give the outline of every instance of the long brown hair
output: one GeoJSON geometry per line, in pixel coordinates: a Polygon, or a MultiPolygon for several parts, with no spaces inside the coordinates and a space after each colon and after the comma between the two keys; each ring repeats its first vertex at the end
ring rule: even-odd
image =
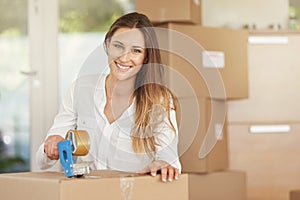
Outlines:
{"type": "Polygon", "coordinates": [[[172,93],[165,86],[164,68],[162,64],[160,52],[154,28],[146,15],[134,12],[122,16],[113,23],[106,35],[104,43],[106,50],[111,38],[118,29],[126,27],[129,28],[136,28],[140,30],[144,36],[146,49],[146,53],[143,66],[137,75],[135,82],[135,89],[134,93],[135,99],[135,123],[132,132],[132,148],[137,153],[142,153],[146,152],[149,156],[154,156],[157,144],[156,143],[154,134],[160,134],[158,133],[154,133],[156,126],[163,122],[165,116],[167,115],[168,120],[168,124],[175,132],[175,128],[170,119],[170,110],[175,108],[173,103],[175,99],[172,93]]]}

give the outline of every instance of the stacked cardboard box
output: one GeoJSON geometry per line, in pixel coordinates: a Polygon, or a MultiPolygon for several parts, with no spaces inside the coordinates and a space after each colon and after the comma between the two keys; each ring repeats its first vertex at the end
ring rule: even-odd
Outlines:
{"type": "Polygon", "coordinates": [[[248,92],[247,49],[248,32],[244,30],[234,30],[222,28],[201,27],[201,6],[198,0],[164,0],[154,0],[150,1],[136,0],[136,10],[147,15],[155,25],[163,62],[167,76],[167,86],[175,95],[178,99],[177,105],[178,113],[177,119],[179,126],[179,151],[183,172],[189,173],[189,193],[190,199],[246,199],[246,181],[244,172],[228,171],[228,148],[226,118],[227,106],[226,101],[247,98],[248,92]],[[228,184],[236,186],[236,190],[229,188],[228,184]],[[206,184],[207,187],[201,186],[206,184]]]}
{"type": "Polygon", "coordinates": [[[245,172],[240,171],[236,171],[224,170],[226,171],[213,172],[215,173],[199,174],[193,173],[189,174],[189,199],[192,200],[246,200],[246,188],[245,184],[246,180],[246,176],[245,172]]]}
{"type": "Polygon", "coordinates": [[[187,23],[200,24],[201,22],[201,13],[200,11],[201,7],[200,0],[169,0],[161,1],[157,0],[151,1],[140,0],[136,0],[136,9],[138,12],[145,13],[150,18],[153,23],[168,22],[183,22],[187,23]]]}
{"type": "Polygon", "coordinates": [[[177,109],[178,109],[177,116],[179,124],[179,150],[181,163],[184,172],[199,173],[207,173],[227,169],[228,164],[227,136],[225,127],[226,125],[225,117],[226,111],[225,100],[216,100],[208,98],[179,98],[177,109]]]}
{"type": "Polygon", "coordinates": [[[289,199],[292,200],[300,200],[300,190],[292,190],[291,192],[290,190],[289,199]]]}
{"type": "Polygon", "coordinates": [[[213,28],[196,25],[169,23],[157,25],[156,29],[160,47],[162,52],[165,68],[169,75],[169,80],[168,85],[175,93],[179,97],[189,97],[193,96],[214,98],[231,100],[232,99],[242,99],[248,97],[247,45],[248,32],[244,30],[236,30],[221,28],[213,28]]]}
{"type": "Polygon", "coordinates": [[[246,199],[246,177],[245,172],[239,171],[232,171],[228,169],[228,148],[226,118],[226,100],[199,97],[195,98],[179,98],[178,104],[179,138],[179,150],[183,173],[189,173],[189,200],[204,200],[208,199],[213,200],[229,199],[244,200],[246,199]]]}

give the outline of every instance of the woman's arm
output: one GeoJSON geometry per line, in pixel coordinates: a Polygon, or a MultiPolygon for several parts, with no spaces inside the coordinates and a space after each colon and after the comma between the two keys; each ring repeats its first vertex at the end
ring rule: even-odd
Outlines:
{"type": "Polygon", "coordinates": [[[175,110],[171,109],[170,112],[170,122],[166,114],[163,119],[155,129],[154,133],[153,133],[156,139],[157,144],[157,150],[156,154],[155,161],[142,170],[141,173],[151,173],[154,177],[157,173],[159,170],[161,174],[161,180],[165,182],[166,180],[170,181],[177,180],[181,171],[181,165],[179,161],[178,152],[178,131],[176,118],[176,114],[175,110]]]}

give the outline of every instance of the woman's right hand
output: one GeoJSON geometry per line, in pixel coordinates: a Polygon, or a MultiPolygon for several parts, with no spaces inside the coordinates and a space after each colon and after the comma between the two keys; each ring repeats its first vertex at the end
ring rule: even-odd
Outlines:
{"type": "Polygon", "coordinates": [[[49,136],[44,143],[44,151],[48,158],[52,160],[58,160],[59,158],[58,147],[57,143],[65,140],[62,136],[58,135],[51,135],[53,136],[49,136]]]}

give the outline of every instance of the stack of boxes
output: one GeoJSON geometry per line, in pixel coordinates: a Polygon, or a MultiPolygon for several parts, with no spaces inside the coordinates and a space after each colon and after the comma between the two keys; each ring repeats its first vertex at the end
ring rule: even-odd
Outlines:
{"type": "Polygon", "coordinates": [[[244,30],[234,30],[222,28],[214,28],[201,26],[201,5],[199,0],[154,0],[148,1],[136,0],[136,11],[147,15],[155,26],[164,65],[167,76],[167,86],[175,95],[178,99],[177,105],[178,113],[177,119],[179,127],[179,150],[183,173],[189,173],[189,200],[195,200],[208,199],[212,200],[223,199],[231,199],[242,200],[246,199],[246,176],[244,172],[228,170],[229,160],[226,119],[227,106],[226,101],[247,98],[248,94],[247,49],[248,32],[244,30]]]}

